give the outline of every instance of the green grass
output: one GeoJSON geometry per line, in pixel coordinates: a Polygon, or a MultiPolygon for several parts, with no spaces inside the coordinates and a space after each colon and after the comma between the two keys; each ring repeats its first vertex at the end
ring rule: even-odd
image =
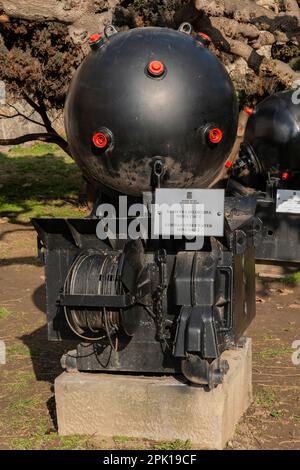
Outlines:
{"type": "Polygon", "coordinates": [[[49,420],[44,415],[36,414],[36,409],[43,405],[43,399],[40,395],[36,395],[30,398],[18,398],[12,401],[9,406],[10,418],[9,420],[10,432],[12,436],[9,440],[9,445],[10,449],[23,450],[37,450],[41,449],[58,450],[82,450],[96,448],[92,438],[84,436],[72,435],[74,436],[59,436],[57,431],[49,431],[49,420]]]}
{"type": "Polygon", "coordinates": [[[18,372],[15,377],[15,381],[6,383],[4,383],[4,388],[10,392],[15,393],[13,392],[22,393],[28,389],[32,382],[32,381],[35,377],[34,373],[32,372],[18,372]]]}
{"type": "Polygon", "coordinates": [[[256,403],[261,406],[265,408],[269,408],[273,406],[277,399],[277,396],[274,390],[270,388],[263,388],[257,392],[256,399],[256,403]]]}
{"type": "Polygon", "coordinates": [[[31,450],[33,449],[32,444],[32,439],[28,438],[15,438],[11,440],[10,447],[11,450],[31,450]]]}
{"type": "Polygon", "coordinates": [[[134,439],[134,438],[126,436],[114,436],[113,439],[116,444],[126,444],[133,441],[134,439]]]}
{"type": "Polygon", "coordinates": [[[174,441],[172,441],[162,442],[154,445],[154,449],[157,450],[190,450],[191,448],[191,443],[189,440],[183,441],[178,439],[174,441]]]}
{"type": "Polygon", "coordinates": [[[268,412],[269,416],[275,419],[279,419],[283,417],[283,412],[275,407],[276,404],[278,400],[278,398],[274,390],[270,388],[264,388],[260,390],[259,390],[256,396],[256,400],[255,401],[257,405],[262,407],[263,408],[268,412]]]}
{"type": "Polygon", "coordinates": [[[9,346],[7,347],[7,351],[8,355],[18,355],[28,357],[31,355],[29,348],[25,345],[21,344],[14,344],[16,345],[9,346]]]}
{"type": "Polygon", "coordinates": [[[60,436],[56,433],[52,433],[48,435],[42,435],[38,433],[34,433],[27,437],[13,438],[10,443],[10,448],[13,450],[38,450],[42,449],[53,450],[85,450],[90,447],[92,449],[92,443],[89,443],[89,438],[82,436],[60,436]]]}
{"type": "Polygon", "coordinates": [[[256,356],[262,359],[266,359],[278,357],[288,353],[292,353],[293,351],[292,349],[286,348],[267,348],[267,349],[260,351],[256,353],[256,356]]]}
{"type": "Polygon", "coordinates": [[[30,398],[16,398],[18,399],[12,401],[9,405],[9,410],[18,414],[22,414],[28,412],[29,414],[32,408],[36,408],[40,403],[41,405],[41,398],[38,396],[33,396],[30,398]]]}
{"type": "Polygon", "coordinates": [[[84,214],[80,210],[81,201],[84,201],[85,185],[79,169],[74,161],[54,144],[42,144],[38,143],[28,147],[16,146],[6,153],[0,153],[0,216],[6,217],[13,222],[27,222],[33,217],[77,217],[84,214]]]}
{"type": "Polygon", "coordinates": [[[63,436],[59,437],[55,432],[53,436],[50,435],[46,442],[48,444],[47,448],[54,450],[85,450],[88,446],[89,438],[82,436],[73,435],[71,436],[63,436]]]}
{"type": "Polygon", "coordinates": [[[7,318],[10,314],[10,313],[6,308],[2,307],[0,307],[0,320],[3,319],[7,318]]]}
{"type": "MultiPolygon", "coordinates": [[[[129,450],[142,450],[147,448],[147,444],[142,440],[126,436],[114,436],[113,439],[118,449],[119,448],[129,450]]],[[[174,441],[168,441],[158,442],[153,445],[153,449],[158,450],[190,450],[192,445],[189,440],[183,441],[178,439],[174,441]]]]}
{"type": "MultiPolygon", "coordinates": [[[[128,450],[132,449],[133,450],[139,450],[145,449],[145,443],[137,439],[131,437],[125,436],[114,436],[113,439],[116,445],[128,450]]],[[[156,450],[191,450],[191,444],[190,440],[184,441],[177,439],[179,440],[155,443],[153,447],[156,450]]]]}
{"type": "Polygon", "coordinates": [[[294,273],[286,278],[285,282],[289,285],[292,286],[296,286],[300,281],[300,271],[298,271],[294,273]]]}
{"type": "Polygon", "coordinates": [[[42,156],[46,154],[50,154],[63,153],[63,152],[57,145],[37,142],[29,146],[19,145],[14,146],[9,152],[11,156],[27,156],[30,151],[30,155],[35,156],[42,156]]]}
{"type": "Polygon", "coordinates": [[[269,414],[270,414],[270,416],[276,419],[278,419],[282,418],[283,414],[281,410],[278,410],[274,409],[272,410],[271,410],[269,414]]]}
{"type": "Polygon", "coordinates": [[[117,450],[118,449],[127,450],[145,450],[147,447],[146,443],[142,440],[137,439],[137,438],[125,436],[113,436],[113,440],[116,445],[117,450]]]}

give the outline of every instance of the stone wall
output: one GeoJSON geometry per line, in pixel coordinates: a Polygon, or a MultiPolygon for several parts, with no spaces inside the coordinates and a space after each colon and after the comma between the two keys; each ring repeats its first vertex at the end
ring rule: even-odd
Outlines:
{"type": "MultiPolygon", "coordinates": [[[[9,139],[16,138],[22,135],[41,132],[45,132],[45,128],[29,121],[22,117],[18,116],[13,118],[0,118],[0,139],[9,139]]],[[[64,133],[63,112],[51,112],[50,110],[49,116],[53,124],[53,126],[59,134],[63,135],[64,133]]],[[[40,116],[36,113],[32,113],[32,108],[23,101],[18,101],[15,105],[22,114],[27,115],[34,121],[41,122],[40,116]]],[[[0,105],[0,115],[11,115],[16,114],[15,111],[8,106],[0,105]]]]}

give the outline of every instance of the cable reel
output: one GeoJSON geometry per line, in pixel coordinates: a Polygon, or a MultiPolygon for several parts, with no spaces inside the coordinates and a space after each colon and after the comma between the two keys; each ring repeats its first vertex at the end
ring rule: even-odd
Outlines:
{"type": "Polygon", "coordinates": [[[139,325],[143,310],[144,300],[149,293],[149,281],[144,261],[144,252],[140,241],[129,241],[122,251],[104,250],[88,250],[79,254],[70,268],[65,280],[62,297],[77,297],[77,303],[68,305],[62,302],[67,323],[75,335],[86,341],[108,341],[113,347],[113,341],[125,336],[128,340],[135,332],[139,325]],[[90,299],[94,299],[91,305],[90,299]]]}
{"type": "MultiPolygon", "coordinates": [[[[64,286],[64,294],[105,295],[118,295],[124,293],[124,288],[120,279],[119,272],[121,253],[87,252],[81,254],[76,258],[67,275],[64,286]]],[[[121,311],[117,309],[106,308],[104,307],[96,309],[90,307],[80,308],[64,307],[65,315],[68,324],[71,329],[76,335],[85,340],[92,341],[98,341],[107,338],[111,338],[117,334],[121,328],[121,311]]]]}

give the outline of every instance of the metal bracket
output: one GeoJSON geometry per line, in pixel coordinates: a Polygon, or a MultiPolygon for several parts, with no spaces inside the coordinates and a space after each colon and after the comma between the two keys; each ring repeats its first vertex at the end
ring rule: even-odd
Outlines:
{"type": "Polygon", "coordinates": [[[242,230],[234,230],[230,235],[230,249],[236,254],[241,254],[245,252],[247,245],[247,237],[246,233],[242,230]]]}
{"type": "Polygon", "coordinates": [[[104,33],[107,39],[108,39],[112,36],[118,33],[118,30],[112,25],[106,25],[104,29],[104,33]]]}
{"type": "Polygon", "coordinates": [[[158,158],[154,161],[153,168],[153,176],[155,177],[156,181],[154,181],[154,187],[156,184],[156,188],[160,188],[161,186],[162,179],[165,173],[165,170],[164,163],[160,157],[156,157],[158,158]]]}
{"type": "Polygon", "coordinates": [[[39,260],[43,263],[45,262],[44,245],[41,238],[38,235],[37,240],[37,256],[39,260]]]}
{"type": "Polygon", "coordinates": [[[182,32],[188,35],[192,35],[191,34],[193,30],[193,29],[190,23],[186,22],[183,23],[179,26],[178,31],[182,32]]]}

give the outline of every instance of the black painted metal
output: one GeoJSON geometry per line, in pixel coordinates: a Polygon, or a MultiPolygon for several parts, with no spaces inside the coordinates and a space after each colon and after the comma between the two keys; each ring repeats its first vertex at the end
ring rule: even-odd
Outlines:
{"type": "Polygon", "coordinates": [[[300,172],[300,105],[295,100],[299,99],[299,94],[294,90],[274,94],[257,105],[252,116],[250,116],[245,133],[245,142],[249,143],[262,164],[262,168],[266,178],[268,173],[279,176],[283,171],[294,172],[292,171],[300,172]]]}
{"type": "MultiPolygon", "coordinates": [[[[164,241],[166,244],[172,242],[172,252],[157,249],[156,241],[148,240],[143,246],[140,241],[125,240],[125,246],[118,250],[110,246],[110,242],[100,242],[96,236],[95,219],[72,220],[48,219],[32,220],[38,232],[46,264],[47,310],[49,339],[75,339],[77,344],[79,335],[87,336],[88,325],[97,340],[82,341],[77,347],[76,367],[80,370],[94,370],[170,373],[184,372],[189,380],[212,387],[220,382],[227,369],[226,364],[218,359],[220,354],[229,347],[236,344],[255,314],[254,288],[255,274],[253,255],[253,238],[257,230],[253,214],[255,207],[252,202],[245,199],[244,204],[246,216],[240,219],[228,209],[226,236],[218,241],[213,238],[207,239],[202,252],[181,252],[182,240],[164,241]],[[119,259],[119,278],[126,294],[98,295],[92,272],[93,256],[99,256],[99,273],[102,269],[100,260],[119,259]],[[86,255],[89,276],[78,279],[78,291],[70,293],[65,291],[66,280],[76,265],[74,261],[86,255]],[[111,330],[108,339],[104,325],[104,308],[120,313],[111,330]],[[70,307],[74,313],[71,325],[66,320],[66,311],[70,307]],[[75,226],[88,236],[79,238],[74,230],[75,226]]],[[[74,367],[74,360],[66,357],[66,367],[74,367]]],[[[240,200],[236,200],[236,207],[241,206],[240,200]]],[[[231,200],[229,208],[235,204],[231,200]]]]}
{"type": "Polygon", "coordinates": [[[300,216],[296,214],[292,214],[276,213],[276,204],[274,200],[270,198],[258,198],[256,216],[262,221],[263,227],[261,244],[257,244],[255,256],[259,260],[300,263],[300,216]]]}
{"type": "MultiPolygon", "coordinates": [[[[258,104],[248,122],[245,134],[245,142],[241,149],[240,157],[233,167],[233,177],[244,186],[244,190],[251,194],[250,188],[253,188],[252,195],[258,199],[256,216],[260,219],[263,228],[263,236],[261,242],[256,247],[256,258],[260,260],[300,263],[300,214],[276,213],[276,198],[278,189],[300,190],[300,116],[299,91],[293,90],[275,94],[258,104]]],[[[233,190],[234,184],[229,183],[233,190]]]]}
{"type": "Polygon", "coordinates": [[[222,168],[235,140],[237,125],[237,107],[232,83],[225,69],[218,59],[192,35],[164,28],[139,28],[130,31],[114,34],[91,52],[81,65],[72,82],[67,98],[65,110],[65,121],[68,140],[73,155],[87,178],[122,193],[139,196],[144,191],[151,190],[151,180],[154,161],[159,155],[167,169],[163,179],[163,187],[208,187],[214,180],[222,168]],[[110,131],[110,144],[102,149],[92,144],[93,135],[105,128],[110,131]],[[161,77],[148,76],[147,68],[149,63],[155,60],[161,61],[166,71],[161,77]],[[208,129],[218,127],[223,133],[222,141],[216,145],[208,140],[208,129]]]}
{"type": "Polygon", "coordinates": [[[95,307],[97,308],[102,307],[121,308],[125,308],[134,305],[135,300],[132,296],[127,294],[119,295],[107,295],[85,294],[60,294],[60,305],[68,307],[95,307]]]}
{"type": "Polygon", "coordinates": [[[106,28],[104,38],[95,37],[90,54],[85,60],[73,80],[66,103],[66,129],[71,150],[86,178],[94,183],[99,192],[92,215],[85,219],[33,219],[38,235],[39,252],[44,258],[46,275],[48,336],[50,340],[75,340],[77,349],[62,359],[63,367],[85,371],[113,371],[147,373],[183,373],[189,381],[214,387],[221,382],[229,366],[220,356],[223,351],[237,344],[255,314],[255,273],[253,251],[261,226],[254,216],[256,202],[250,198],[230,198],[226,200],[225,235],[219,238],[205,237],[202,250],[187,251],[184,238],[131,240],[117,236],[124,233],[120,227],[121,215],[116,213],[117,239],[100,240],[96,233],[97,224],[96,207],[99,201],[115,203],[120,192],[140,201],[142,192],[158,187],[179,188],[210,187],[221,170],[235,140],[237,123],[237,106],[231,81],[223,66],[192,32],[191,25],[185,24],[177,31],[158,28],[142,28],[118,34],[113,27],[106,28]]]}

